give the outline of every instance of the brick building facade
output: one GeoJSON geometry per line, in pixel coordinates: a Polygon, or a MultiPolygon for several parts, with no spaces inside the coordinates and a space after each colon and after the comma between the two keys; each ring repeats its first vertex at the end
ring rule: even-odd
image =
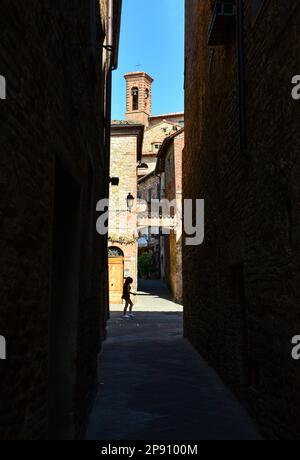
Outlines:
{"type": "Polygon", "coordinates": [[[161,243],[161,273],[167,284],[174,300],[181,303],[183,294],[182,289],[182,223],[181,219],[182,205],[182,165],[183,161],[182,156],[184,145],[184,129],[181,129],[165,139],[159,151],[157,160],[156,171],[160,178],[160,196],[162,200],[165,199],[170,203],[176,203],[175,207],[170,209],[170,215],[176,219],[176,224],[174,228],[170,229],[168,234],[160,237],[161,243]]]}
{"type": "Polygon", "coordinates": [[[185,161],[183,167],[183,198],[205,198],[205,243],[200,247],[184,246],[183,252],[185,317],[184,322],[185,335],[216,369],[244,402],[268,436],[285,439],[299,438],[300,414],[300,366],[291,357],[291,339],[300,332],[299,308],[300,294],[299,271],[300,247],[299,220],[300,212],[300,173],[298,119],[299,103],[291,98],[291,78],[299,73],[300,47],[299,32],[300,2],[237,1],[237,13],[225,20],[221,13],[222,2],[217,2],[217,14],[213,14],[214,1],[186,0],[186,25],[185,126],[186,134],[185,161]]]}
{"type": "Polygon", "coordinates": [[[170,122],[167,117],[157,121],[157,123],[153,124],[145,129],[145,133],[143,146],[143,150],[142,163],[147,164],[148,168],[147,169],[139,168],[139,176],[142,176],[151,172],[155,170],[156,162],[158,153],[161,146],[164,140],[169,136],[175,133],[181,129],[179,124],[170,122]]]}
{"type": "MultiPolygon", "coordinates": [[[[154,170],[138,180],[138,198],[142,200],[148,204],[149,216],[149,222],[153,223],[152,227],[139,228],[139,233],[141,237],[141,246],[139,251],[141,254],[146,251],[153,254],[153,265],[151,269],[151,276],[160,278],[165,281],[174,300],[178,302],[182,302],[182,223],[181,219],[182,201],[182,156],[184,145],[184,129],[176,130],[172,134],[164,138],[157,155],[154,170]],[[163,204],[164,200],[173,205],[176,202],[175,206],[170,207],[168,214],[172,217],[174,226],[170,227],[164,227],[166,220],[155,224],[155,220],[158,216],[154,210],[154,200],[160,200],[163,204]],[[145,239],[148,243],[145,247],[145,239]]],[[[137,220],[141,224],[144,220],[144,216],[137,220]]]]}
{"type": "MultiPolygon", "coordinates": [[[[175,113],[152,116],[152,88],[153,78],[145,72],[130,72],[125,75],[126,83],[126,107],[125,120],[115,120],[112,124],[112,143],[110,176],[120,178],[119,186],[111,187],[110,197],[111,201],[110,205],[109,238],[109,246],[111,250],[110,272],[111,274],[109,283],[111,303],[120,303],[120,288],[121,272],[125,273],[123,277],[131,276],[134,280],[133,290],[137,289],[137,277],[138,235],[146,235],[152,251],[157,257],[157,264],[159,267],[159,244],[155,234],[151,235],[148,228],[137,228],[137,207],[129,215],[126,211],[126,197],[130,192],[135,198],[142,197],[145,191],[145,200],[148,201],[150,188],[152,198],[157,198],[157,187],[152,188],[149,182],[159,182],[154,174],[158,152],[166,137],[179,131],[184,123],[184,113],[175,113]],[[130,222],[125,233],[119,218],[120,214],[129,218],[130,222]],[[123,270],[121,266],[123,257],[123,270]],[[147,178],[143,179],[147,174],[147,178]],[[125,245],[122,241],[126,241],[125,245]]],[[[155,277],[159,275],[159,269],[156,270],[155,277]]]]}
{"type": "Polygon", "coordinates": [[[0,213],[1,217],[0,260],[0,332],[7,340],[7,361],[1,361],[0,390],[0,439],[75,439],[83,436],[97,378],[97,356],[105,328],[107,294],[106,285],[107,239],[96,235],[96,201],[108,195],[108,174],[106,155],[109,140],[105,134],[104,119],[109,116],[110,97],[109,86],[111,70],[117,63],[117,58],[121,0],[73,1],[71,6],[66,9],[66,2],[32,1],[22,2],[11,0],[0,5],[0,74],[5,77],[7,86],[6,100],[1,100],[0,149],[0,213]],[[102,44],[113,45],[113,53],[103,50],[102,44]]]}
{"type": "MultiPolygon", "coordinates": [[[[159,279],[161,274],[160,269],[160,250],[159,227],[147,227],[139,227],[139,256],[146,252],[152,254],[152,266],[150,272],[147,274],[152,278],[159,279]]],[[[144,205],[145,202],[148,208],[148,212],[150,213],[152,200],[160,199],[161,194],[160,181],[159,176],[155,174],[155,170],[138,179],[138,197],[144,205]]],[[[144,212],[144,207],[140,209],[144,212]]]]}
{"type": "Polygon", "coordinates": [[[151,76],[144,72],[132,72],[125,75],[126,83],[126,120],[138,123],[142,123],[145,127],[142,157],[141,161],[142,165],[147,165],[147,167],[139,167],[137,176],[141,177],[154,171],[156,163],[157,154],[162,143],[166,137],[180,129],[184,124],[184,113],[180,112],[161,115],[152,115],[152,85],[154,80],[151,76]]]}
{"type": "Polygon", "coordinates": [[[136,203],[130,213],[127,207],[127,198],[130,193],[136,200],[137,194],[137,164],[141,158],[143,141],[144,125],[128,121],[113,121],[111,129],[111,153],[110,176],[119,178],[119,186],[111,186],[110,195],[109,226],[109,249],[117,249],[117,251],[110,251],[109,268],[110,275],[109,277],[110,303],[121,304],[122,290],[124,278],[130,277],[134,280],[133,287],[135,293],[137,289],[137,255],[138,247],[137,220],[136,203]],[[117,255],[119,260],[119,264],[115,259],[117,255]]]}

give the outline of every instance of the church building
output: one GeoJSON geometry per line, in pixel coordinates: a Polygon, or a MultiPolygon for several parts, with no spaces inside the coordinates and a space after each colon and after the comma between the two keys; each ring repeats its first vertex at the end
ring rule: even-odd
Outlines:
{"type": "Polygon", "coordinates": [[[158,152],[165,138],[179,130],[184,126],[184,112],[164,114],[152,116],[152,90],[153,78],[146,73],[142,72],[133,72],[125,75],[126,83],[126,120],[142,123],[145,127],[144,140],[143,144],[142,159],[138,172],[139,178],[154,171],[158,152]]]}

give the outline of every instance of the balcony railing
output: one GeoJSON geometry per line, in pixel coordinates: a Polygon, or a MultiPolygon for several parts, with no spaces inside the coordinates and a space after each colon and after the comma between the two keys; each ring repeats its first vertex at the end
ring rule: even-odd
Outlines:
{"type": "Polygon", "coordinates": [[[158,216],[156,217],[144,217],[146,216],[140,217],[138,215],[137,220],[137,224],[138,228],[153,227],[159,227],[164,228],[173,229],[176,227],[177,223],[177,219],[173,217],[169,216],[163,217],[158,216]]]}

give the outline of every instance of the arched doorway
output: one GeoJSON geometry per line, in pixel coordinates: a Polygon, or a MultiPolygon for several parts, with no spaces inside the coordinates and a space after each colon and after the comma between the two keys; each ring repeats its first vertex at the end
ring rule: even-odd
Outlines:
{"type": "Polygon", "coordinates": [[[109,292],[110,304],[122,304],[122,295],[124,276],[124,255],[121,249],[113,246],[114,247],[109,247],[108,251],[109,263],[109,292]]]}

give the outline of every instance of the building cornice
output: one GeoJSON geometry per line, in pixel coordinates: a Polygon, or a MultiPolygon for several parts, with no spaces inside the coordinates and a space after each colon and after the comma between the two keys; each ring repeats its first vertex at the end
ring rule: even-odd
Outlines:
{"type": "Polygon", "coordinates": [[[118,66],[119,51],[120,35],[121,22],[122,4],[122,0],[113,0],[114,21],[113,40],[112,64],[113,69],[116,70],[118,66]]]}
{"type": "Polygon", "coordinates": [[[114,122],[111,126],[111,137],[115,137],[136,136],[137,138],[137,161],[140,161],[142,159],[142,155],[144,135],[144,125],[140,124],[134,124],[126,122],[122,122],[118,123],[114,122]]]}

